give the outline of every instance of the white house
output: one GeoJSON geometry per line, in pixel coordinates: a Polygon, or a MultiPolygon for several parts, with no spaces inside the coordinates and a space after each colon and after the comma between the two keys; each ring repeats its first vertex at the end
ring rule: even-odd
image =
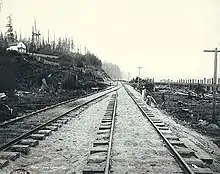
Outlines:
{"type": "Polygon", "coordinates": [[[21,53],[25,53],[26,51],[26,45],[21,41],[17,42],[14,43],[8,45],[10,46],[5,50],[13,50],[21,53]]]}

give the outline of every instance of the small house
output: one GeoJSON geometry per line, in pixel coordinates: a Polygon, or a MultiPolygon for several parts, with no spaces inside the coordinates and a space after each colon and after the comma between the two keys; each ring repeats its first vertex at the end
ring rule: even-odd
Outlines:
{"type": "Polygon", "coordinates": [[[21,53],[25,53],[26,51],[26,45],[21,41],[17,42],[14,43],[8,45],[10,46],[5,50],[13,50],[21,53]]]}

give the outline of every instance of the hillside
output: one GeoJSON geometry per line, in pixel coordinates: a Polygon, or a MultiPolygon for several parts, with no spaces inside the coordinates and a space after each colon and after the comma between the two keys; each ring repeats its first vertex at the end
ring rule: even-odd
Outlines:
{"type": "Polygon", "coordinates": [[[0,79],[1,83],[0,88],[0,93],[5,93],[8,97],[1,101],[1,107],[6,105],[13,109],[13,115],[8,115],[7,109],[1,109],[0,118],[8,117],[12,117],[18,114],[22,114],[29,111],[34,110],[71,98],[80,96],[92,92],[92,87],[98,87],[100,90],[106,87],[110,78],[101,67],[101,61],[91,55],[78,55],[74,57],[73,55],[62,55],[59,60],[55,60],[59,65],[48,64],[48,62],[54,62],[54,59],[48,59],[46,64],[36,56],[33,57],[27,54],[19,54],[15,52],[5,52],[7,53],[0,52],[0,79]]]}

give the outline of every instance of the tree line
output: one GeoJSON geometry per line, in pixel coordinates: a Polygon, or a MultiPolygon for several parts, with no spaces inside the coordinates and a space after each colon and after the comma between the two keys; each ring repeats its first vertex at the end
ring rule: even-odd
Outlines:
{"type": "Polygon", "coordinates": [[[113,79],[122,79],[122,73],[118,65],[106,62],[105,61],[102,65],[103,70],[113,79]]]}
{"type": "MultiPolygon", "coordinates": [[[[87,49],[89,48],[84,47],[84,50],[85,54],[82,54],[80,48],[76,49],[75,44],[73,38],[65,37],[64,38],[60,37],[56,43],[55,39],[50,41],[49,37],[46,40],[44,36],[40,34],[39,30],[36,29],[36,25],[32,30],[32,36],[26,37],[22,37],[21,32],[19,37],[17,33],[13,28],[12,21],[12,16],[7,16],[8,22],[6,26],[7,30],[5,33],[1,32],[0,35],[0,51],[3,52],[10,46],[10,44],[20,41],[21,41],[25,44],[27,48],[27,52],[31,52],[40,54],[44,54],[58,56],[61,58],[61,63],[68,65],[68,63],[71,65],[75,64],[78,67],[92,66],[96,67],[101,68],[102,64],[101,60],[99,60],[97,56],[96,56],[87,49]]],[[[49,35],[49,31],[48,34],[49,35]]]]}

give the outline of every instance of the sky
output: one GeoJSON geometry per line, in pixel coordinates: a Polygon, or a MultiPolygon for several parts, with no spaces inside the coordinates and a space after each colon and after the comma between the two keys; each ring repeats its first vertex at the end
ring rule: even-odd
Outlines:
{"type": "MultiPolygon", "coordinates": [[[[31,36],[31,27],[36,17],[37,26],[45,37],[47,37],[47,31],[50,30],[51,39],[55,33],[56,37],[68,35],[73,38],[77,44],[81,44],[83,48],[85,45],[103,61],[111,62],[118,65],[126,74],[131,72],[131,77],[138,76],[138,66],[144,67],[141,70],[141,77],[145,78],[148,77],[158,79],[170,78],[174,80],[182,78],[210,78],[213,76],[214,58],[214,53],[204,53],[203,49],[212,49],[216,48],[220,49],[220,0],[18,0],[3,0],[3,8],[0,14],[0,31],[6,31],[5,26],[7,22],[6,16],[12,14],[13,26],[18,33],[21,31],[23,36],[31,36]]],[[[220,66],[220,59],[218,62],[218,69],[220,66]]],[[[217,75],[220,77],[220,70],[217,75]]]]}

